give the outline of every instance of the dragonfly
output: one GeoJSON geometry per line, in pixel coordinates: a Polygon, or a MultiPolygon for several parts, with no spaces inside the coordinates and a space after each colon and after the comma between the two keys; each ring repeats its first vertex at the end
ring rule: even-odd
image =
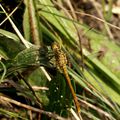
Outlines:
{"type": "Polygon", "coordinates": [[[56,62],[56,66],[57,64],[58,69],[62,71],[66,79],[66,81],[69,87],[73,97],[76,108],[78,114],[79,116],[80,110],[80,105],[77,98],[76,94],[72,86],[70,78],[67,70],[67,65],[66,67],[67,63],[67,59],[65,54],[61,49],[58,43],[54,42],[52,45],[53,53],[54,51],[56,62]]]}

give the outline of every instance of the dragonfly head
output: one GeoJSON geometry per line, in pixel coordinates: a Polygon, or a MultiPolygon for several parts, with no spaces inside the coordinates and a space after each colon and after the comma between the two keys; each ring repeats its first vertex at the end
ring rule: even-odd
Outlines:
{"type": "Polygon", "coordinates": [[[52,49],[54,52],[60,50],[60,45],[56,42],[54,42],[51,47],[52,47],[52,49]]]}

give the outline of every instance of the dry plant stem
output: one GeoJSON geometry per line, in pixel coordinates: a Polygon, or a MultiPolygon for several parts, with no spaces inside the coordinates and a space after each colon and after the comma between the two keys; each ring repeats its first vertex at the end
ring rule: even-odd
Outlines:
{"type": "MultiPolygon", "coordinates": [[[[93,15],[82,12],[78,11],[75,11],[76,14],[78,14],[90,17],[104,23],[105,24],[109,25],[109,26],[114,28],[118,30],[120,30],[120,27],[114,25],[108,22],[107,22],[103,19],[97,17],[93,15]]],[[[68,11],[69,11],[69,10],[68,9],[68,11]]]]}
{"type": "Polygon", "coordinates": [[[84,104],[89,107],[97,111],[99,111],[97,112],[102,114],[110,119],[114,120],[114,119],[111,115],[99,108],[83,100],[80,100],[81,103],[84,104]]]}
{"type": "MultiPolygon", "coordinates": [[[[116,109],[114,109],[114,105],[112,105],[108,99],[103,95],[92,85],[87,81],[85,80],[83,81],[87,84],[85,85],[88,85],[88,89],[89,88],[94,92],[96,92],[94,93],[98,96],[107,104],[114,110],[116,109]]],[[[104,90],[104,93],[108,95],[106,96],[109,96],[110,100],[111,99],[110,95],[107,93],[108,92],[104,90]]],[[[86,88],[86,90],[87,90],[87,89],[86,88]]],[[[91,93],[91,92],[90,91],[90,93],[91,93]]],[[[94,95],[94,94],[93,93],[93,95],[94,95]]]]}
{"type": "Polygon", "coordinates": [[[29,0],[28,5],[28,10],[30,22],[30,26],[31,32],[32,40],[35,45],[41,46],[42,43],[40,42],[41,40],[40,39],[41,37],[38,30],[39,28],[39,24],[37,18],[37,12],[35,10],[35,6],[34,2],[36,1],[30,0],[29,0]]]}
{"type": "Polygon", "coordinates": [[[39,91],[45,90],[49,90],[49,88],[45,87],[35,86],[31,86],[34,91],[38,91],[41,90],[39,91]]]}
{"type": "Polygon", "coordinates": [[[32,117],[33,119],[32,115],[32,111],[30,109],[28,112],[30,120],[33,120],[32,117]]]}
{"type": "MultiPolygon", "coordinates": [[[[98,8],[100,8],[98,6],[98,2],[97,4],[95,0],[88,0],[91,1],[97,12],[101,19],[102,18],[104,20],[105,20],[102,14],[98,8]]],[[[104,25],[110,38],[113,39],[114,39],[114,38],[107,24],[105,22],[104,25]]]]}
{"type": "MultiPolygon", "coordinates": [[[[87,16],[97,20],[108,25],[113,28],[114,28],[118,30],[120,30],[120,27],[119,27],[108,22],[103,19],[99,18],[95,16],[84,12],[78,11],[73,11],[77,14],[87,16]]],[[[63,7],[59,5],[55,2],[54,3],[60,7],[61,9],[65,9],[63,7]]],[[[58,17],[63,17],[63,18],[67,19],[69,18],[65,18],[65,16],[60,16],[58,17]]],[[[66,11],[71,12],[71,10],[67,10],[66,8],[66,11]]],[[[47,11],[42,10],[42,11],[47,12],[47,11]]],[[[73,21],[77,23],[79,22],[75,21],[73,21]]],[[[51,7],[55,7],[53,6],[48,6],[51,7]]],[[[49,11],[48,13],[50,13],[49,11]]]]}
{"type": "Polygon", "coordinates": [[[38,119],[36,120],[41,120],[41,114],[39,113],[38,115],[38,119]]]}
{"type": "Polygon", "coordinates": [[[74,101],[77,111],[77,112],[79,116],[80,110],[80,106],[75,92],[72,86],[70,78],[67,71],[67,65],[66,67],[67,61],[66,56],[62,50],[61,49],[59,45],[55,42],[52,44],[52,48],[55,55],[56,63],[57,67],[62,71],[66,79],[66,81],[69,87],[73,97],[74,101]]]}
{"type": "Polygon", "coordinates": [[[78,115],[77,116],[75,112],[71,107],[70,111],[76,120],[83,120],[80,114],[78,115]]]}
{"type": "Polygon", "coordinates": [[[40,67],[43,72],[48,80],[49,81],[51,81],[52,80],[50,76],[47,72],[45,68],[42,66],[40,67]]]}
{"type": "Polygon", "coordinates": [[[29,88],[33,94],[37,101],[40,106],[41,107],[42,107],[41,103],[38,97],[34,91],[31,86],[27,81],[22,75],[23,74],[21,74],[18,72],[17,72],[19,77],[22,79],[29,88]]]}
{"type": "MultiPolygon", "coordinates": [[[[32,40],[34,44],[41,47],[42,45],[43,47],[42,38],[42,33],[40,36],[39,29],[40,31],[39,26],[39,22],[37,18],[38,17],[36,11],[35,10],[35,6],[34,2],[36,1],[33,0],[29,0],[28,10],[30,21],[30,27],[31,31],[30,29],[32,36],[32,40]]],[[[43,72],[46,76],[49,81],[51,81],[51,78],[47,72],[44,67],[40,66],[42,67],[40,67],[43,72]]]]}
{"type": "MultiPolygon", "coordinates": [[[[84,82],[88,85],[88,87],[92,90],[103,99],[104,99],[104,100],[114,111],[114,106],[112,105],[111,104],[98,90],[97,92],[97,89],[93,87],[90,83],[85,80],[84,82]]],[[[93,93],[93,95],[94,95],[94,94],[93,93]]]]}
{"type": "Polygon", "coordinates": [[[13,28],[20,39],[22,43],[27,47],[25,48],[29,48],[30,47],[27,42],[22,35],[16,26],[8,15],[4,8],[3,8],[1,4],[0,5],[0,6],[3,11],[8,18],[8,19],[10,22],[13,28]]]}
{"type": "Polygon", "coordinates": [[[68,0],[66,1],[71,11],[72,15],[75,20],[77,20],[77,17],[74,11],[75,11],[72,5],[70,0],[68,0]]]}
{"type": "MultiPolygon", "coordinates": [[[[82,37],[82,33],[81,35],[77,25],[73,22],[75,29],[76,29],[79,41],[80,48],[81,58],[82,66],[82,70],[84,70],[84,58],[82,46],[82,41],[81,43],[82,37]]],[[[70,1],[71,0],[67,0],[69,1],[67,2],[70,9],[72,13],[73,19],[74,20],[78,21],[77,18],[76,13],[75,15],[75,11],[70,1]]]]}
{"type": "Polygon", "coordinates": [[[24,108],[29,110],[43,114],[49,116],[47,117],[51,117],[58,120],[68,120],[64,118],[59,116],[59,115],[49,112],[42,110],[41,110],[37,108],[35,108],[31,106],[24,104],[12,99],[2,96],[0,96],[0,100],[7,101],[8,102],[16,105],[24,108]]]}
{"type": "Polygon", "coordinates": [[[23,0],[21,1],[20,2],[10,14],[0,23],[0,27],[6,20],[8,20],[9,17],[13,15],[14,12],[18,9],[21,4],[23,0]]]}

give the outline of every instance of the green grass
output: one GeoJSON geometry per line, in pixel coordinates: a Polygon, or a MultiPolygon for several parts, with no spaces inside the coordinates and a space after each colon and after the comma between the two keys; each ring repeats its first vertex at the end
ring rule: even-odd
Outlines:
{"type": "MultiPolygon", "coordinates": [[[[23,17],[23,35],[19,32],[13,33],[8,31],[4,29],[0,29],[0,55],[3,59],[1,60],[0,69],[0,74],[1,78],[0,83],[5,81],[5,79],[11,80],[12,85],[15,89],[13,93],[14,93],[16,98],[22,97],[30,101],[29,105],[36,107],[43,107],[45,111],[54,112],[61,116],[66,117],[70,117],[70,114],[72,114],[68,108],[72,108],[75,109],[69,88],[65,81],[65,77],[60,71],[55,69],[55,62],[54,58],[53,53],[50,47],[53,41],[57,41],[61,46],[61,47],[66,54],[70,63],[72,67],[67,66],[69,75],[70,75],[72,82],[80,103],[81,109],[81,115],[83,119],[99,120],[104,119],[116,120],[120,119],[120,73],[119,69],[117,69],[120,65],[120,52],[119,54],[120,48],[106,36],[102,32],[92,29],[88,26],[77,21],[66,17],[64,11],[60,11],[55,8],[53,4],[50,0],[46,0],[32,1],[30,6],[29,0],[25,0],[25,9],[23,17]],[[76,31],[75,25],[83,31],[85,37],[90,40],[90,45],[92,49],[92,53],[84,47],[82,47],[84,58],[84,69],[82,72],[81,63],[80,47],[78,37],[76,31]],[[100,59],[97,58],[97,54],[102,48],[106,48],[103,57],[100,59]],[[34,92],[31,86],[46,87],[50,90],[38,90],[34,92]],[[41,67],[42,65],[46,71],[45,73],[41,67]],[[22,41],[20,35],[24,36],[22,41]],[[17,82],[13,81],[16,77],[17,82]],[[28,41],[24,44],[24,40],[28,41]],[[18,72],[19,73],[23,76],[19,76],[18,72]],[[25,90],[27,91],[22,91],[21,89],[25,90]],[[48,77],[49,74],[50,80],[48,77]]],[[[5,112],[10,113],[6,115],[10,117],[19,117],[18,113],[7,112],[10,110],[3,107],[4,108],[0,108],[0,114],[4,115],[5,112]]],[[[26,108],[24,114],[20,109],[21,115],[21,119],[29,119],[29,114],[27,114],[27,110],[26,108]]],[[[0,88],[0,92],[4,92],[8,88],[4,89],[0,88]]],[[[47,119],[47,116],[42,116],[42,119],[47,119]]],[[[13,26],[14,31],[16,26],[13,26]]],[[[108,19],[110,16],[108,12],[108,19]]],[[[11,94],[8,95],[11,97],[11,94]]]]}

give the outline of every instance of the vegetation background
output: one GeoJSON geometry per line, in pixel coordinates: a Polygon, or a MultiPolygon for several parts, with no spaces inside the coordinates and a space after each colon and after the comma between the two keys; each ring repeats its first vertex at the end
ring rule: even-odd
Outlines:
{"type": "Polygon", "coordinates": [[[0,0],[0,73],[0,120],[43,120],[54,119],[65,120],[63,119],[77,120],[81,119],[86,120],[120,120],[120,34],[120,0],[45,0],[0,0]],[[51,45],[55,40],[61,47],[68,59],[67,70],[76,93],[80,106],[80,114],[78,117],[70,90],[63,72],[58,69],[57,70],[55,56],[53,50],[51,49],[51,45]]]}

